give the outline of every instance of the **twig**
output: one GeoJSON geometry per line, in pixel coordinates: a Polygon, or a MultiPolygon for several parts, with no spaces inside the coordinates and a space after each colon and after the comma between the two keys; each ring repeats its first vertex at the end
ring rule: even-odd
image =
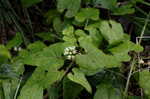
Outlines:
{"type": "MultiPolygon", "coordinates": [[[[133,59],[130,65],[131,68],[130,69],[129,73],[126,84],[125,91],[124,92],[126,98],[127,94],[127,93],[129,86],[130,79],[132,75],[132,72],[134,68],[134,66],[136,62],[136,55],[134,53],[133,59]]],[[[145,24],[142,30],[140,37],[143,37],[146,27],[148,23],[148,18],[149,20],[150,13],[149,13],[145,22],[145,24]]],[[[138,43],[140,45],[142,40],[141,38],[138,43]]]]}
{"type": "Polygon", "coordinates": [[[125,89],[124,93],[126,97],[127,95],[127,93],[129,85],[130,80],[132,73],[132,72],[134,68],[134,66],[136,62],[135,59],[136,61],[136,55],[134,55],[133,60],[130,65],[131,68],[130,69],[127,80],[125,89]]]}
{"type": "Polygon", "coordinates": [[[17,95],[21,84],[22,78],[23,77],[21,77],[18,84],[14,97],[14,99],[17,99],[17,95]]]}

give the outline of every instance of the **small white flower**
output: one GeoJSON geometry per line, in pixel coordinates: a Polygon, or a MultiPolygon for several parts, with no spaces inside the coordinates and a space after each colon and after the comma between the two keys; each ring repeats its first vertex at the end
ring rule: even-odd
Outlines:
{"type": "Polygon", "coordinates": [[[72,55],[68,55],[67,58],[69,60],[74,60],[75,58],[76,57],[72,55]]]}
{"type": "Polygon", "coordinates": [[[21,51],[23,49],[20,47],[16,47],[15,45],[14,50],[15,51],[21,51]]]}
{"type": "Polygon", "coordinates": [[[68,60],[73,60],[74,59],[76,54],[77,54],[77,51],[75,46],[73,46],[65,48],[64,53],[64,54],[68,60]]]}
{"type": "Polygon", "coordinates": [[[70,56],[69,54],[67,57],[68,60],[71,60],[72,58],[71,54],[70,56]]]}
{"type": "Polygon", "coordinates": [[[14,47],[14,51],[17,51],[18,50],[16,46],[14,47]]]}
{"type": "Polygon", "coordinates": [[[23,49],[20,47],[18,47],[18,51],[21,51],[23,49]]]}
{"type": "Polygon", "coordinates": [[[139,64],[143,64],[144,63],[143,59],[140,59],[139,62],[139,64]]]}
{"type": "Polygon", "coordinates": [[[72,54],[73,52],[73,54],[77,54],[77,50],[73,50],[72,54]]]}
{"type": "Polygon", "coordinates": [[[69,51],[69,48],[65,48],[65,51],[69,51]]]}

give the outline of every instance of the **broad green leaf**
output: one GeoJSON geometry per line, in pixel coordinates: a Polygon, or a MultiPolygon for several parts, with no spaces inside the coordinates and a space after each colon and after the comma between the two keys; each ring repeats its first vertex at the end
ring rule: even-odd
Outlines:
{"type": "Polygon", "coordinates": [[[18,98],[19,99],[43,99],[43,88],[37,84],[35,83],[31,86],[27,86],[26,84],[26,86],[22,88],[20,95],[18,98]]]}
{"type": "Polygon", "coordinates": [[[140,72],[139,78],[139,82],[140,88],[141,86],[144,90],[144,93],[149,96],[150,99],[150,85],[149,87],[150,81],[150,74],[149,70],[144,70],[140,72]]]}
{"type": "Polygon", "coordinates": [[[101,35],[99,30],[93,26],[88,26],[84,29],[89,31],[89,35],[91,36],[93,45],[96,45],[94,46],[99,47],[101,44],[103,39],[102,35],[101,35]]]}
{"type": "Polygon", "coordinates": [[[31,85],[37,84],[44,88],[46,88],[50,85],[57,81],[61,80],[61,79],[64,74],[64,72],[62,71],[57,70],[59,69],[59,68],[62,64],[57,65],[59,64],[54,65],[56,64],[52,65],[39,67],[34,71],[32,75],[27,82],[25,86],[30,85],[31,85]]]}
{"type": "Polygon", "coordinates": [[[135,8],[134,10],[133,5],[129,4],[128,5],[124,5],[117,8],[113,10],[113,14],[116,15],[120,15],[131,14],[135,12],[135,8]]]}
{"type": "Polygon", "coordinates": [[[48,88],[48,86],[49,86],[56,82],[57,81],[61,80],[64,74],[64,72],[62,71],[58,71],[58,67],[60,67],[60,66],[53,64],[55,65],[45,66],[39,67],[34,71],[32,75],[23,87],[21,91],[20,98],[18,99],[23,99],[22,97],[26,98],[25,97],[25,95],[28,94],[28,97],[32,97],[33,98],[29,98],[27,99],[44,99],[42,98],[43,96],[43,89],[48,88]],[[30,95],[28,91],[35,90],[33,89],[29,89],[34,87],[32,86],[35,86],[36,84],[36,88],[41,88],[39,89],[34,89],[37,90],[37,93],[31,94],[30,95]],[[35,96],[39,96],[36,98],[35,97],[35,96]],[[38,94],[41,96],[36,95],[38,94]]]}
{"type": "Polygon", "coordinates": [[[117,4],[117,0],[93,0],[95,6],[99,6],[99,5],[104,8],[109,9],[111,10],[115,8],[117,4]]]}
{"type": "Polygon", "coordinates": [[[59,93],[60,89],[61,89],[59,85],[60,84],[55,83],[54,84],[47,88],[49,99],[59,99],[60,94],[59,93]]]}
{"type": "Polygon", "coordinates": [[[59,12],[64,12],[64,10],[67,10],[65,14],[66,17],[70,18],[76,15],[76,14],[80,8],[80,6],[81,0],[57,0],[57,8],[59,12]]]}
{"type": "Polygon", "coordinates": [[[110,51],[116,58],[117,59],[120,61],[129,61],[131,57],[128,55],[128,52],[132,51],[139,52],[143,50],[143,48],[139,45],[135,44],[130,41],[124,41],[124,42],[115,47],[114,47],[110,49],[107,50],[110,51]]]}
{"type": "Polygon", "coordinates": [[[61,43],[58,43],[54,44],[50,46],[43,49],[42,50],[35,53],[29,53],[31,52],[27,53],[30,54],[23,58],[24,65],[25,64],[36,66],[43,66],[43,65],[45,66],[53,64],[62,64],[64,60],[62,57],[62,56],[64,49],[64,45],[61,43]]]}
{"type": "Polygon", "coordinates": [[[64,28],[63,23],[60,18],[61,17],[58,17],[54,18],[53,22],[53,26],[54,30],[58,33],[60,33],[63,29],[64,28]]]}
{"type": "MultiPolygon", "coordinates": [[[[141,96],[128,96],[128,99],[141,99],[141,96]]],[[[145,98],[144,97],[144,99],[145,99],[145,98]]]]}
{"type": "Polygon", "coordinates": [[[101,33],[105,39],[110,43],[108,44],[114,44],[121,41],[124,37],[124,34],[123,29],[120,23],[118,23],[114,21],[110,20],[111,21],[102,21],[99,30],[100,28],[101,33]]]}
{"type": "Polygon", "coordinates": [[[87,36],[85,32],[83,30],[79,29],[78,28],[75,32],[75,36],[76,34],[77,38],[82,37],[86,37],[87,36]]]}
{"type": "Polygon", "coordinates": [[[4,64],[0,65],[0,79],[4,79],[15,78],[19,76],[14,72],[14,71],[11,65],[7,64],[4,64]]]}
{"type": "Polygon", "coordinates": [[[13,48],[14,47],[19,47],[23,41],[21,36],[19,32],[17,32],[14,38],[7,43],[6,47],[9,49],[13,48]]]}
{"type": "Polygon", "coordinates": [[[84,73],[83,73],[78,69],[74,68],[73,70],[73,74],[71,73],[68,74],[68,78],[72,81],[81,85],[90,93],[92,93],[92,89],[85,76],[84,73]]]}
{"type": "Polygon", "coordinates": [[[11,84],[9,80],[4,80],[2,83],[4,93],[5,99],[11,99],[11,84]]]}
{"type": "Polygon", "coordinates": [[[11,57],[11,55],[8,50],[4,45],[0,45],[0,64],[8,59],[12,58],[11,57]]]}
{"type": "Polygon", "coordinates": [[[63,35],[64,35],[63,39],[64,41],[69,43],[75,45],[77,41],[75,37],[74,28],[73,26],[68,26],[70,27],[66,27],[63,31],[63,35]]]}
{"type": "Polygon", "coordinates": [[[66,77],[63,81],[63,99],[76,99],[81,91],[83,90],[83,87],[82,86],[78,84],[73,82],[67,78],[66,77]]]}
{"type": "Polygon", "coordinates": [[[33,5],[38,3],[42,1],[43,0],[21,0],[22,5],[27,8],[32,6],[33,5]]]}
{"type": "Polygon", "coordinates": [[[32,53],[35,53],[44,49],[46,46],[43,42],[37,41],[33,43],[29,45],[28,45],[27,49],[32,53]]]}
{"type": "Polygon", "coordinates": [[[54,39],[54,35],[53,37],[52,33],[48,32],[42,32],[34,34],[45,41],[53,41],[54,39]]]}
{"type": "MultiPolygon", "coordinates": [[[[49,87],[47,86],[49,86],[57,81],[61,80],[62,79],[64,75],[64,71],[59,71],[60,67],[62,67],[64,63],[64,59],[62,58],[62,54],[64,50],[64,46],[63,43],[57,43],[55,44],[54,44],[41,50],[42,51],[37,51],[34,53],[30,53],[29,51],[30,55],[28,56],[26,56],[22,59],[24,60],[24,64],[30,64],[28,65],[38,66],[26,83],[22,90],[21,89],[21,94],[22,96],[25,90],[26,93],[26,91],[28,87],[28,86],[32,86],[36,84],[37,86],[41,86],[39,87],[44,89],[49,87]]],[[[31,49],[36,47],[38,46],[30,46],[32,47],[28,47],[31,49]]],[[[31,93],[29,97],[35,97],[31,93]]]]}
{"type": "Polygon", "coordinates": [[[107,84],[101,84],[97,86],[97,90],[94,96],[94,99],[123,99],[120,93],[120,91],[115,88],[114,89],[111,85],[107,84]]]}
{"type": "Polygon", "coordinates": [[[0,99],[4,99],[4,95],[2,85],[2,81],[0,79],[0,99]]]}
{"type": "Polygon", "coordinates": [[[55,9],[52,9],[48,10],[48,11],[44,16],[48,19],[46,20],[50,25],[56,17],[60,17],[60,13],[55,9]]]}
{"type": "Polygon", "coordinates": [[[90,19],[96,21],[99,19],[99,10],[94,8],[82,8],[80,11],[80,13],[79,11],[75,17],[75,20],[79,22],[83,22],[90,19]]]}
{"type": "Polygon", "coordinates": [[[22,75],[24,71],[24,65],[22,60],[18,57],[19,58],[13,59],[12,67],[15,72],[19,75],[22,75]]]}
{"type": "Polygon", "coordinates": [[[90,72],[97,72],[101,69],[105,68],[105,67],[107,68],[112,67],[116,67],[121,65],[121,61],[120,63],[114,56],[105,54],[102,50],[100,50],[91,43],[90,38],[85,39],[84,37],[81,41],[80,39],[80,44],[84,49],[86,54],[78,55],[76,57],[76,63],[83,69],[87,70],[88,72],[92,71],[90,72]]]}

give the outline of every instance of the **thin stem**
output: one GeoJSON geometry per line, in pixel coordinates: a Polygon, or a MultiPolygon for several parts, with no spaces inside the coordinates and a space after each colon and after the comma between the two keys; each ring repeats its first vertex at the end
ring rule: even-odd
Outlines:
{"type": "Polygon", "coordinates": [[[150,13],[149,13],[145,22],[145,24],[141,32],[140,39],[139,40],[139,44],[141,44],[142,38],[145,32],[145,30],[147,26],[149,17],[150,17],[150,13]]]}
{"type": "MultiPolygon", "coordinates": [[[[126,97],[127,95],[127,93],[129,86],[130,79],[132,75],[132,72],[134,68],[134,66],[136,62],[136,55],[134,55],[133,58],[133,60],[130,65],[131,68],[130,69],[127,80],[125,89],[124,93],[126,97]]],[[[143,28],[141,33],[140,38],[142,38],[144,34],[146,27],[147,26],[150,13],[149,13],[147,18],[145,22],[145,24],[143,28]]],[[[142,39],[141,39],[140,39],[138,43],[139,45],[141,43],[142,39]]]]}
{"type": "Polygon", "coordinates": [[[136,62],[135,60],[137,60],[135,58],[137,57],[135,56],[134,55],[133,60],[130,65],[131,68],[130,69],[127,80],[125,89],[124,93],[126,97],[127,96],[127,92],[129,87],[130,77],[131,79],[132,72],[134,68],[134,66],[136,62]]]}
{"type": "Polygon", "coordinates": [[[146,5],[149,6],[150,6],[150,3],[143,1],[141,1],[141,3],[146,5]]]}
{"type": "Polygon", "coordinates": [[[18,84],[14,97],[14,99],[17,99],[17,95],[21,84],[22,78],[23,77],[21,77],[18,84]]]}
{"type": "Polygon", "coordinates": [[[136,6],[135,5],[136,10],[137,10],[143,14],[143,15],[147,16],[147,13],[145,12],[140,8],[136,6]]]}
{"type": "Polygon", "coordinates": [[[65,72],[60,81],[62,81],[64,78],[69,72],[72,67],[72,66],[74,63],[74,61],[72,61],[67,68],[65,72]]]}

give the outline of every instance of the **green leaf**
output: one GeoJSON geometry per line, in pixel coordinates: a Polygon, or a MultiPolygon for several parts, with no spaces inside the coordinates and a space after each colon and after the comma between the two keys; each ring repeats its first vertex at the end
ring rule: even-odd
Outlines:
{"type": "Polygon", "coordinates": [[[63,31],[64,25],[63,27],[64,23],[61,21],[60,17],[55,17],[57,18],[54,18],[53,22],[53,26],[54,30],[58,33],[61,33],[62,29],[63,31]]]}
{"type": "Polygon", "coordinates": [[[14,72],[14,71],[11,65],[7,64],[3,64],[1,65],[0,66],[0,79],[9,79],[7,78],[11,79],[9,78],[15,78],[19,76],[14,72]]]}
{"type": "MultiPolygon", "coordinates": [[[[141,96],[128,96],[128,99],[141,99],[141,96]]],[[[144,97],[144,99],[145,99],[145,98],[144,97]]]]}
{"type": "Polygon", "coordinates": [[[45,41],[53,41],[54,39],[54,35],[53,37],[52,33],[48,32],[42,32],[34,34],[45,41]]]}
{"type": "Polygon", "coordinates": [[[15,72],[19,75],[22,75],[24,71],[24,65],[22,60],[18,57],[19,58],[13,59],[12,67],[15,72]]]}
{"type": "Polygon", "coordinates": [[[42,49],[46,47],[46,46],[43,42],[39,41],[37,41],[27,46],[27,48],[31,53],[35,53],[39,51],[44,50],[42,49]]]}
{"type": "Polygon", "coordinates": [[[82,86],[78,84],[73,82],[67,78],[66,77],[63,81],[63,99],[76,99],[81,91],[83,90],[83,87],[82,86]]]}
{"type": "Polygon", "coordinates": [[[119,91],[120,90],[116,90],[118,89],[112,87],[111,85],[107,84],[101,84],[97,86],[97,90],[94,96],[94,99],[123,99],[119,91]]]}
{"type": "Polygon", "coordinates": [[[108,9],[112,9],[111,10],[115,8],[117,4],[117,0],[93,0],[95,6],[99,6],[99,5],[104,8],[108,9]]]}
{"type": "Polygon", "coordinates": [[[0,81],[0,99],[4,99],[3,87],[2,86],[2,81],[0,81]]]}
{"type": "Polygon", "coordinates": [[[108,44],[114,44],[121,41],[124,37],[124,34],[121,24],[111,20],[109,21],[102,21],[99,30],[100,28],[101,33],[105,39],[110,43],[108,44]]]}
{"type": "Polygon", "coordinates": [[[60,89],[61,89],[59,85],[60,84],[55,83],[52,85],[48,88],[47,88],[49,99],[59,99],[59,95],[60,97],[59,93],[60,89]]]}
{"type": "Polygon", "coordinates": [[[23,41],[21,36],[19,32],[17,32],[15,36],[12,40],[10,40],[6,46],[6,48],[10,49],[14,47],[19,47],[23,41]]]}
{"type": "Polygon", "coordinates": [[[97,47],[99,47],[102,43],[103,38],[101,34],[100,35],[100,31],[96,28],[95,27],[93,24],[91,25],[90,25],[86,27],[85,26],[85,30],[88,30],[89,32],[89,34],[92,39],[92,43],[97,47]],[[93,25],[93,26],[92,27],[92,25],[93,25]]]}
{"type": "Polygon", "coordinates": [[[32,6],[33,5],[34,5],[42,1],[43,0],[21,0],[22,5],[27,8],[32,6]]]}
{"type": "Polygon", "coordinates": [[[150,99],[150,85],[149,87],[150,81],[150,74],[149,70],[144,70],[140,72],[139,81],[140,88],[141,86],[144,90],[144,93],[149,96],[150,99]]]}
{"type": "Polygon", "coordinates": [[[79,29],[78,28],[75,32],[75,36],[76,34],[77,38],[82,37],[86,37],[87,36],[85,32],[83,30],[79,29]]]}
{"type": "MultiPolygon", "coordinates": [[[[38,66],[34,72],[33,73],[31,77],[30,77],[21,91],[21,97],[26,91],[28,87],[28,86],[32,86],[35,85],[39,86],[44,89],[51,85],[57,81],[61,80],[62,79],[64,75],[64,71],[60,71],[59,69],[63,66],[64,62],[64,59],[62,58],[62,54],[64,50],[64,46],[63,43],[56,43],[39,51],[35,51],[35,53],[31,53],[29,52],[30,55],[23,58],[24,62],[24,64],[30,64],[28,65],[38,66]]],[[[30,49],[40,47],[38,46],[33,46],[34,44],[33,45],[28,47],[30,49]]],[[[30,94],[29,97],[34,97],[34,94],[30,94]]],[[[40,48],[42,48],[41,45],[40,48]]]]}
{"type": "Polygon", "coordinates": [[[37,94],[41,95],[36,98],[40,99],[44,99],[40,97],[43,97],[43,89],[48,88],[48,86],[49,86],[56,82],[57,81],[61,80],[64,74],[64,72],[62,71],[58,71],[59,67],[63,65],[61,64],[54,64],[52,65],[51,65],[39,67],[34,71],[32,75],[23,87],[21,91],[20,98],[18,99],[22,99],[22,97],[26,97],[24,96],[28,94],[28,97],[32,97],[34,98],[27,98],[30,99],[36,99],[35,96],[37,96],[37,94]],[[39,89],[34,89],[37,90],[37,93],[31,94],[30,95],[28,91],[35,90],[33,89],[29,89],[34,87],[32,86],[35,86],[36,84],[36,88],[41,88],[39,89]]]}
{"type": "Polygon", "coordinates": [[[63,31],[63,35],[64,35],[63,39],[64,41],[74,45],[76,45],[77,40],[76,39],[74,31],[74,27],[73,26],[70,26],[66,27],[63,31]]]}
{"type": "Polygon", "coordinates": [[[44,16],[48,19],[46,20],[50,25],[52,23],[55,18],[60,17],[60,13],[55,9],[52,9],[48,10],[48,11],[44,16]]]}
{"type": "Polygon", "coordinates": [[[10,81],[6,80],[5,79],[2,83],[4,93],[5,99],[11,99],[11,85],[10,81]]]}
{"type": "Polygon", "coordinates": [[[133,5],[129,4],[125,5],[124,5],[117,8],[113,10],[113,14],[116,15],[120,15],[131,14],[135,12],[135,8],[134,10],[133,5]]]}
{"type": "Polygon", "coordinates": [[[76,17],[75,15],[75,20],[79,22],[83,22],[90,19],[96,21],[99,19],[99,10],[94,8],[82,8],[79,13],[77,13],[76,17]]]}
{"type": "Polygon", "coordinates": [[[143,50],[143,47],[139,45],[132,43],[134,42],[128,41],[124,41],[124,42],[115,47],[114,47],[110,49],[107,50],[110,51],[116,58],[117,59],[120,61],[129,61],[131,57],[128,55],[128,52],[132,51],[139,52],[143,50]]]}
{"type": "Polygon", "coordinates": [[[70,18],[76,15],[76,14],[80,8],[80,6],[81,0],[57,0],[57,8],[59,12],[64,12],[64,10],[67,10],[65,14],[66,17],[70,18]]]}
{"type": "Polygon", "coordinates": [[[121,65],[121,62],[117,60],[114,56],[105,54],[102,50],[100,50],[96,47],[90,42],[90,38],[85,39],[84,37],[81,41],[80,39],[80,44],[84,49],[86,54],[78,55],[77,55],[75,59],[76,59],[76,63],[80,66],[79,67],[85,70],[89,73],[91,72],[92,74],[92,72],[95,73],[99,71],[100,69],[112,67],[116,67],[121,65]]]}
{"type": "Polygon", "coordinates": [[[4,45],[0,45],[0,64],[8,59],[12,58],[11,57],[11,55],[8,50],[4,45]]]}
{"type": "Polygon", "coordinates": [[[35,53],[30,53],[29,51],[28,55],[23,58],[24,65],[25,64],[36,66],[41,66],[45,65],[44,66],[56,64],[63,64],[64,60],[62,57],[63,52],[65,47],[63,44],[64,43],[57,43],[55,44],[54,44],[50,46],[43,49],[42,50],[35,53]]]}
{"type": "Polygon", "coordinates": [[[74,68],[73,71],[73,73],[74,74],[70,73],[67,75],[70,80],[81,85],[90,93],[92,93],[92,89],[85,76],[84,73],[83,73],[78,69],[74,68]]]}
{"type": "Polygon", "coordinates": [[[43,99],[43,88],[37,84],[36,83],[31,86],[27,86],[27,85],[24,87],[23,88],[21,91],[20,96],[19,95],[18,99],[43,99]]]}

